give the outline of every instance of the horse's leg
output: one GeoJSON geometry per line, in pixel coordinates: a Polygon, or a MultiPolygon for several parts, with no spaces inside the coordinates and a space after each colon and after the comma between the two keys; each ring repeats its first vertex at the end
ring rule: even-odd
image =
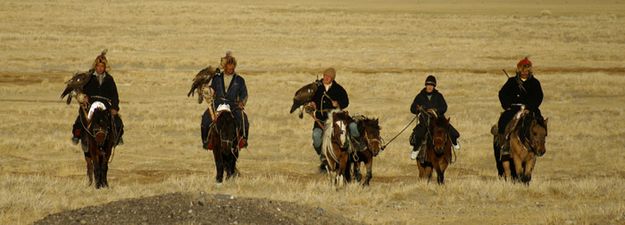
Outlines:
{"type": "Polygon", "coordinates": [[[367,160],[365,165],[366,165],[367,172],[365,180],[363,184],[364,186],[368,186],[370,181],[372,178],[372,167],[373,157],[371,154],[371,157],[367,160]]]}
{"type": "Polygon", "coordinates": [[[448,162],[446,158],[444,157],[442,157],[438,162],[436,168],[437,176],[437,180],[438,184],[444,184],[444,174],[446,169],[448,165],[448,162]]]}
{"type": "Polygon", "coordinates": [[[521,177],[521,181],[527,185],[529,185],[529,183],[531,180],[531,175],[535,165],[536,159],[535,155],[534,157],[533,155],[525,164],[525,169],[524,173],[521,177]]]}
{"type": "Polygon", "coordinates": [[[357,162],[353,162],[351,157],[348,154],[348,160],[347,160],[344,172],[344,177],[347,183],[351,182],[352,178],[352,170],[356,163],[357,162]]]}
{"type": "Polygon", "coordinates": [[[85,156],[87,170],[87,174],[88,180],[89,181],[88,186],[91,186],[93,182],[93,172],[94,174],[93,164],[91,158],[85,156]]]}
{"type": "Polygon", "coordinates": [[[222,183],[223,181],[223,173],[224,171],[223,158],[220,151],[221,151],[221,147],[216,145],[214,150],[213,148],[213,152],[216,169],[216,182],[218,183],[222,183]]]}
{"type": "Polygon", "coordinates": [[[107,178],[108,172],[108,164],[110,156],[111,151],[107,151],[106,156],[104,156],[102,161],[103,165],[103,186],[105,187],[109,187],[107,178]]]}
{"type": "MultiPolygon", "coordinates": [[[[520,157],[517,155],[516,155],[512,157],[512,161],[514,168],[514,170],[517,176],[523,176],[523,163],[521,157],[520,157]]],[[[519,177],[514,177],[514,180],[517,181],[518,181],[519,177]]],[[[510,154],[514,154],[516,153],[512,153],[510,154]]]]}
{"type": "Polygon", "coordinates": [[[349,157],[349,155],[347,154],[341,154],[339,162],[339,177],[338,175],[339,186],[343,186],[343,185],[346,180],[346,178],[342,175],[344,174],[346,169],[347,169],[347,165],[349,157]]]}
{"type": "Polygon", "coordinates": [[[362,177],[361,171],[360,169],[361,161],[355,161],[352,166],[353,170],[353,176],[355,181],[359,183],[360,181],[361,183],[362,177]]]}

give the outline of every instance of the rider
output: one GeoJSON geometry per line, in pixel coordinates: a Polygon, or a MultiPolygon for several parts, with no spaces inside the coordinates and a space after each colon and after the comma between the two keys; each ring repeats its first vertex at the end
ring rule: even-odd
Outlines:
{"type": "MultiPolygon", "coordinates": [[[[415,98],[410,108],[411,112],[419,116],[419,122],[413,130],[413,136],[410,144],[413,145],[413,149],[411,153],[411,159],[414,160],[418,157],[423,160],[423,151],[419,151],[421,144],[424,140],[427,129],[427,119],[424,115],[420,115],[420,111],[419,108],[436,115],[439,117],[443,117],[447,109],[447,104],[442,94],[436,88],[436,79],[433,75],[429,75],[425,81],[425,86],[415,98]]],[[[460,146],[457,139],[458,139],[460,135],[456,129],[450,124],[449,131],[452,143],[454,149],[459,150],[460,146]]]]}
{"type": "MultiPolygon", "coordinates": [[[[225,57],[221,57],[221,66],[223,70],[215,75],[210,84],[215,97],[214,104],[214,108],[216,108],[222,104],[227,104],[230,108],[235,118],[237,128],[241,129],[240,138],[238,144],[239,149],[247,147],[247,140],[249,132],[249,123],[246,115],[244,111],[248,96],[247,87],[244,78],[235,72],[237,64],[236,58],[231,55],[231,52],[227,52],[225,57]]],[[[209,128],[212,122],[208,108],[202,116],[201,131],[204,149],[212,149],[207,140],[209,128]]]]}
{"type": "MultiPolygon", "coordinates": [[[[501,115],[498,121],[498,132],[500,139],[499,143],[504,142],[501,138],[503,138],[506,126],[514,116],[521,108],[523,106],[535,115],[539,120],[543,120],[539,107],[543,99],[543,92],[540,83],[533,74],[532,67],[532,62],[526,57],[517,63],[516,75],[508,79],[499,92],[499,100],[504,111],[501,115]]],[[[508,151],[507,146],[503,146],[502,152],[507,155],[508,151]]]]}
{"type": "MultiPolygon", "coordinates": [[[[113,78],[109,73],[110,69],[108,61],[106,57],[106,49],[98,56],[97,56],[89,72],[91,76],[87,84],[82,88],[86,97],[82,102],[82,104],[91,103],[98,97],[103,97],[109,100],[111,109],[110,111],[114,118],[114,123],[119,132],[119,136],[117,141],[117,145],[123,144],[122,136],[124,132],[123,128],[124,126],[120,116],[118,113],[119,109],[119,97],[115,82],[113,78]]],[[[84,130],[83,127],[85,126],[80,120],[80,116],[78,116],[75,121],[72,132],[73,135],[72,142],[77,145],[84,130]]]]}
{"type": "MultiPolygon", "coordinates": [[[[320,172],[325,172],[327,163],[325,156],[322,152],[321,148],[322,144],[322,138],[323,130],[321,126],[323,125],[328,117],[328,112],[334,109],[342,110],[348,107],[349,103],[349,99],[347,93],[343,87],[335,81],[336,75],[336,70],[333,68],[327,68],[323,73],[322,85],[318,87],[312,100],[309,104],[315,111],[314,115],[316,120],[313,127],[312,137],[313,141],[313,146],[321,161],[320,168],[320,172]]],[[[352,122],[348,125],[351,138],[359,139],[360,135],[355,122],[352,122]]]]}

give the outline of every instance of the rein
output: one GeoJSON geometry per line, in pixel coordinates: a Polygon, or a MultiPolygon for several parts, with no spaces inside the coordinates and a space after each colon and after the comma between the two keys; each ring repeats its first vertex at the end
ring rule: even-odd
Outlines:
{"type": "Polygon", "coordinates": [[[414,116],[410,122],[396,135],[392,138],[391,139],[390,141],[381,147],[382,152],[390,143],[391,143],[400,135],[415,121],[418,116],[414,116]]]}

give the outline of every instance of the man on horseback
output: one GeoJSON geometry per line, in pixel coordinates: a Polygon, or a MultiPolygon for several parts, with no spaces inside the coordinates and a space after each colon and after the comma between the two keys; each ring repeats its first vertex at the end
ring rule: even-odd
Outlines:
{"type": "Polygon", "coordinates": [[[506,140],[507,138],[507,134],[505,134],[506,126],[512,119],[517,112],[522,108],[528,109],[540,121],[544,120],[539,109],[539,107],[543,99],[543,92],[539,81],[534,77],[532,69],[532,62],[526,57],[517,63],[516,76],[508,78],[508,79],[499,92],[499,100],[504,111],[499,118],[498,123],[499,144],[502,148],[502,154],[509,154],[509,147],[506,140]]]}
{"type": "MultiPolygon", "coordinates": [[[[319,156],[321,161],[320,168],[321,173],[326,171],[327,160],[321,150],[322,144],[323,125],[328,118],[328,114],[331,110],[336,109],[342,110],[348,107],[349,101],[347,93],[343,87],[335,81],[336,75],[336,70],[333,68],[329,68],[324,71],[323,76],[322,85],[318,87],[312,100],[309,105],[314,111],[315,123],[314,123],[312,136],[314,149],[319,156]]],[[[348,125],[350,136],[356,140],[360,137],[356,123],[353,122],[348,125]]]]}
{"type": "MultiPolygon", "coordinates": [[[[244,78],[235,72],[237,62],[230,52],[227,52],[225,57],[221,57],[221,66],[223,70],[215,75],[211,82],[210,86],[214,95],[214,108],[218,108],[218,106],[224,104],[228,105],[235,118],[236,127],[239,131],[238,147],[241,148],[247,147],[247,140],[249,132],[249,123],[246,115],[244,111],[245,106],[248,96],[246,84],[244,78]]],[[[212,122],[208,108],[202,116],[201,131],[204,149],[212,149],[212,148],[207,141],[209,129],[212,122]]]]}
{"type": "MultiPolygon", "coordinates": [[[[103,98],[107,100],[111,108],[111,113],[114,119],[113,122],[118,133],[117,145],[123,144],[122,136],[124,132],[123,129],[124,125],[119,114],[119,97],[115,82],[113,78],[109,73],[110,68],[106,56],[106,49],[98,56],[97,56],[89,72],[91,76],[89,80],[83,88],[85,98],[77,98],[81,104],[90,104],[98,98],[103,98]]],[[[73,133],[72,142],[77,145],[84,132],[84,125],[80,120],[80,114],[76,119],[73,126],[72,135],[73,133]]]]}
{"type": "MultiPolygon", "coordinates": [[[[411,154],[411,159],[414,160],[418,158],[420,159],[424,159],[424,149],[419,150],[425,138],[428,127],[428,119],[427,115],[423,115],[420,111],[425,111],[433,115],[437,115],[437,117],[443,117],[447,109],[447,104],[442,94],[436,88],[436,79],[433,75],[429,75],[425,81],[425,86],[414,99],[410,109],[412,113],[418,115],[419,119],[419,122],[413,130],[412,138],[410,143],[413,147],[411,154]]],[[[453,146],[456,150],[460,150],[460,146],[457,139],[458,139],[460,135],[456,129],[450,124],[449,127],[450,136],[453,146]]]]}

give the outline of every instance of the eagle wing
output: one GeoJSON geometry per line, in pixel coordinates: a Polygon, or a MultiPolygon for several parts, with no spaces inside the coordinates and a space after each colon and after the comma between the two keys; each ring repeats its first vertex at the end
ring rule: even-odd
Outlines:
{"type": "Polygon", "coordinates": [[[197,92],[198,96],[198,103],[202,103],[203,99],[203,95],[202,88],[206,85],[208,85],[217,72],[218,74],[220,70],[211,66],[208,66],[198,72],[193,80],[191,87],[187,95],[189,97],[194,95],[194,92],[197,92]]]}
{"type": "Polygon", "coordinates": [[[66,86],[60,97],[63,98],[68,95],[66,103],[70,105],[72,97],[72,92],[81,93],[83,88],[89,81],[92,75],[88,72],[81,72],[83,73],[76,72],[72,78],[65,82],[66,86]]]}
{"type": "Polygon", "coordinates": [[[294,96],[293,99],[293,104],[291,108],[290,113],[292,113],[298,108],[302,105],[303,105],[311,101],[314,96],[315,93],[320,84],[320,83],[317,79],[317,81],[311,83],[304,86],[296,91],[294,96]]]}

